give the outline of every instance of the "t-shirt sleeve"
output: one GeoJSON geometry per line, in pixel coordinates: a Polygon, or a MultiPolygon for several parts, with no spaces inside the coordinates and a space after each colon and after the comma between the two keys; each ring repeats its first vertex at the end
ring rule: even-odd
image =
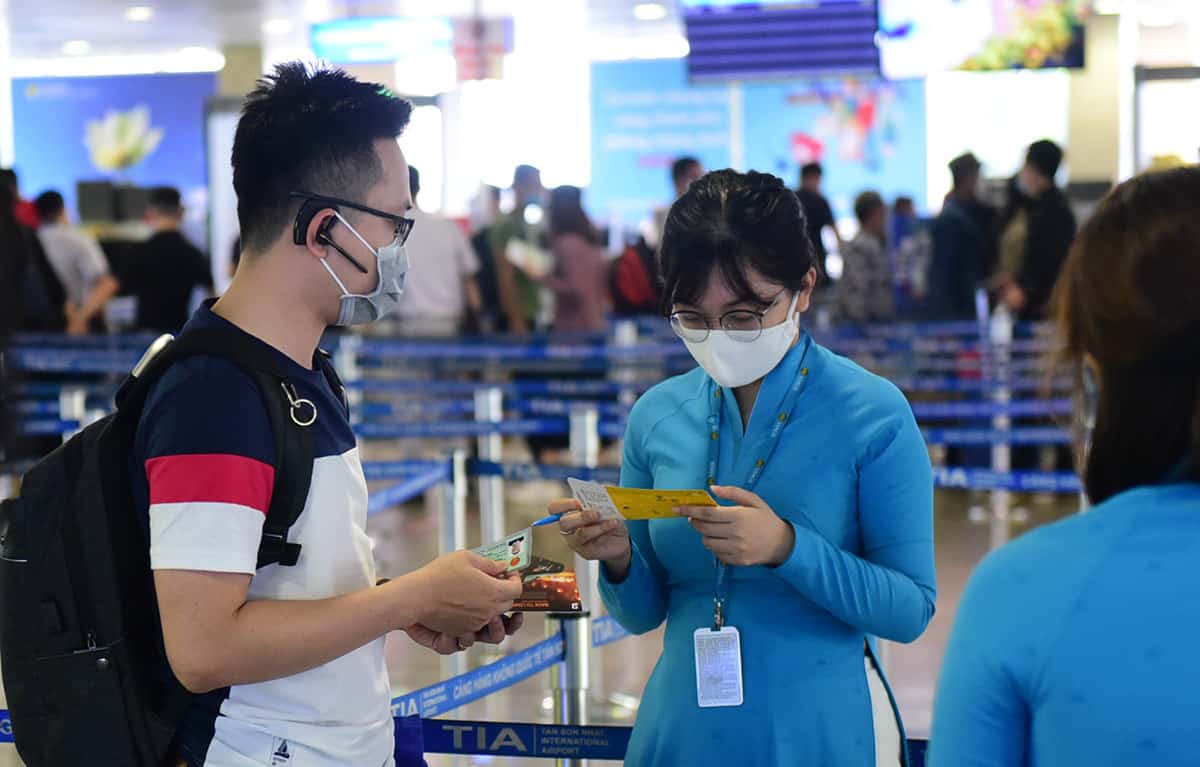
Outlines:
{"type": "Polygon", "coordinates": [[[176,364],[162,378],[147,401],[138,430],[136,452],[144,468],[149,492],[150,550],[152,568],[254,574],[262,528],[271,499],[275,475],[275,446],[265,406],[256,384],[229,361],[196,356],[176,364]]]}
{"type": "Polygon", "coordinates": [[[79,269],[85,285],[90,289],[102,277],[109,273],[109,265],[97,241],[92,237],[85,235],[80,235],[80,258],[79,269]]]}

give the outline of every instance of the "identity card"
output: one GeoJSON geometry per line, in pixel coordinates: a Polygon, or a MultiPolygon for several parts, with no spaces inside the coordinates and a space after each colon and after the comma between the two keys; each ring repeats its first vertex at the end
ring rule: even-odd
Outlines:
{"type": "Polygon", "coordinates": [[[506,564],[505,573],[514,572],[522,570],[529,566],[533,539],[533,528],[526,528],[495,543],[471,550],[487,559],[506,564]]]}

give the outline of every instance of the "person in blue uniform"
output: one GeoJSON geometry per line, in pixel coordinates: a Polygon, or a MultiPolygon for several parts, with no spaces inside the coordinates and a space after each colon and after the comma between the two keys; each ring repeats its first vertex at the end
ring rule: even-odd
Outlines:
{"type": "Polygon", "coordinates": [[[645,766],[898,765],[906,761],[898,713],[868,642],[872,636],[907,643],[922,635],[935,610],[931,469],[927,451],[907,401],[893,385],[820,346],[800,327],[817,277],[800,201],[774,176],[725,170],[702,177],[674,204],[666,223],[661,255],[665,283],[664,304],[673,326],[702,367],[660,384],[641,397],[631,413],[625,440],[621,484],[631,488],[708,489],[721,507],[677,508],[678,518],[645,522],[608,521],[570,500],[552,503],[550,513],[563,514],[559,528],[578,555],[603,562],[601,588],[605,605],[625,628],[640,635],[667,623],[663,653],[645,690],[626,763],[645,766]]]}
{"type": "Polygon", "coordinates": [[[1200,712],[1200,658],[1193,645],[1200,623],[1200,413],[1200,239],[1200,168],[1195,166],[1139,176],[1113,189],[1084,227],[1070,255],[1058,288],[1059,322],[1067,360],[1078,372],[1081,472],[1092,507],[1084,513],[1028,533],[985,559],[970,579],[952,631],[935,704],[930,760],[934,767],[1197,765],[1200,712]]]}

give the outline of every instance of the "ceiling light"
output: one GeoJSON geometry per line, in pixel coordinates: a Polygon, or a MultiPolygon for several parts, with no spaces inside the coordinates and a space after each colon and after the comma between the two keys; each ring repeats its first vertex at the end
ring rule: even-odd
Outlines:
{"type": "Polygon", "coordinates": [[[69,40],[62,47],[63,54],[70,56],[79,56],[86,55],[90,50],[90,43],[85,40],[69,40]]]}
{"type": "Polygon", "coordinates": [[[285,35],[291,31],[292,25],[292,21],[286,18],[274,18],[266,21],[262,24],[262,29],[265,34],[271,36],[280,36],[285,35]]]}
{"type": "Polygon", "coordinates": [[[633,13],[636,19],[644,21],[654,21],[664,19],[667,15],[667,10],[664,5],[657,3],[642,3],[634,6],[633,13]]]}
{"type": "Polygon", "coordinates": [[[149,6],[131,6],[126,9],[125,14],[126,21],[141,22],[149,21],[154,15],[154,9],[149,6]]]}

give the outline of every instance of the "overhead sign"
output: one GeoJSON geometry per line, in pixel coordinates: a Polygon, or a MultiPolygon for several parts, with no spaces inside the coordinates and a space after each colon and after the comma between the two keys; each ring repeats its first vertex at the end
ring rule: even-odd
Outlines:
{"type": "Polygon", "coordinates": [[[313,25],[310,31],[311,47],[317,57],[337,63],[389,62],[413,56],[450,52],[452,40],[451,24],[447,19],[433,18],[371,17],[338,19],[313,25]]]}

